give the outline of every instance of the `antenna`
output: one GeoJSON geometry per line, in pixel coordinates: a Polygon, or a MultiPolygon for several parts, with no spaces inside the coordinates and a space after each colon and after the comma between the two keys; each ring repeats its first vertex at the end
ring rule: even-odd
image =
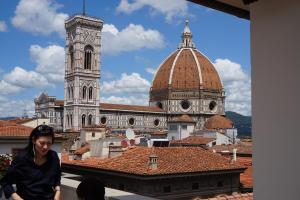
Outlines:
{"type": "Polygon", "coordinates": [[[85,15],[85,0],[83,0],[83,15],[85,15]]]}

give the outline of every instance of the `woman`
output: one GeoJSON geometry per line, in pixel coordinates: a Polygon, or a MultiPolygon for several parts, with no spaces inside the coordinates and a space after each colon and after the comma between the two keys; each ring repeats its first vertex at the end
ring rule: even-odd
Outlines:
{"type": "Polygon", "coordinates": [[[6,198],[11,197],[12,200],[60,200],[60,185],[61,173],[60,162],[56,152],[50,149],[54,141],[54,129],[46,125],[38,125],[30,134],[28,145],[25,149],[25,151],[19,154],[12,162],[5,176],[1,179],[0,184],[2,187],[6,198]],[[12,185],[16,183],[17,190],[15,191],[12,185]]]}

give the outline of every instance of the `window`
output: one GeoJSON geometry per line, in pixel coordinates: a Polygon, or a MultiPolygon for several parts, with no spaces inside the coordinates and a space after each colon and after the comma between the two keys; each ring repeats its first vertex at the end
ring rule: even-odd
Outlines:
{"type": "Polygon", "coordinates": [[[180,104],[182,109],[185,110],[189,109],[191,105],[189,101],[187,100],[182,100],[180,104]]]}
{"type": "Polygon", "coordinates": [[[177,131],[177,125],[170,125],[169,128],[171,131],[177,131]]]}
{"type": "Polygon", "coordinates": [[[82,127],[86,126],[85,125],[86,115],[82,115],[82,127]]]}
{"type": "Polygon", "coordinates": [[[223,187],[223,182],[222,181],[218,181],[217,186],[219,187],[223,187]]]}
{"type": "Polygon", "coordinates": [[[159,108],[163,109],[163,104],[161,102],[157,102],[156,104],[159,108]]]}
{"type": "Polygon", "coordinates": [[[89,115],[88,118],[88,125],[91,125],[92,123],[92,115],[89,115]]]}
{"type": "Polygon", "coordinates": [[[93,88],[91,86],[89,89],[89,99],[90,101],[93,97],[93,88]]]}
{"type": "Polygon", "coordinates": [[[105,117],[101,117],[100,121],[102,125],[103,124],[106,124],[107,120],[107,118],[105,117]]]}
{"type": "Polygon", "coordinates": [[[192,186],[192,190],[198,190],[199,188],[199,183],[193,183],[192,186]]]}
{"type": "Polygon", "coordinates": [[[187,125],[183,125],[181,126],[182,130],[187,130],[187,125]]]}
{"type": "Polygon", "coordinates": [[[154,125],[157,126],[158,126],[160,122],[159,119],[155,119],[154,121],[154,125]]]}
{"type": "Polygon", "coordinates": [[[71,93],[70,95],[71,91],[70,93],[70,87],[68,87],[68,94],[67,99],[70,99],[71,97],[71,93]]]}
{"type": "Polygon", "coordinates": [[[92,132],[92,137],[95,137],[95,132],[92,132]]]}
{"type": "Polygon", "coordinates": [[[84,69],[86,69],[91,70],[92,56],[93,48],[89,45],[85,47],[84,52],[85,52],[84,57],[84,69]]]}
{"type": "Polygon", "coordinates": [[[170,193],[171,191],[171,186],[164,186],[163,188],[163,192],[166,193],[170,193]]]}
{"type": "Polygon", "coordinates": [[[73,46],[70,46],[69,50],[70,58],[70,66],[72,70],[74,67],[74,50],[73,46]]]}
{"type": "Polygon", "coordinates": [[[216,105],[218,104],[214,101],[211,101],[209,104],[209,108],[211,111],[215,111],[216,109],[216,105]]]}
{"type": "Polygon", "coordinates": [[[130,118],[128,121],[129,125],[133,126],[135,122],[134,118],[130,118]]]}
{"type": "Polygon", "coordinates": [[[82,99],[86,99],[86,91],[87,89],[85,85],[82,90],[82,99]]]}
{"type": "Polygon", "coordinates": [[[69,126],[70,125],[69,116],[68,114],[67,116],[67,126],[69,126]]]}
{"type": "Polygon", "coordinates": [[[70,123],[71,127],[73,124],[72,119],[72,115],[70,115],[70,123]]]}

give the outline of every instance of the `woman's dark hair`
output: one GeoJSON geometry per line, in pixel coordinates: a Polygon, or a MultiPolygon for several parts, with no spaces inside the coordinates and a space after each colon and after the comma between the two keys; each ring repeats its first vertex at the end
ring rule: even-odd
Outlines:
{"type": "Polygon", "coordinates": [[[40,125],[33,129],[30,135],[27,147],[25,149],[29,154],[33,156],[34,155],[33,148],[33,144],[32,140],[35,139],[36,139],[42,136],[51,136],[52,140],[52,145],[54,142],[54,131],[52,127],[45,125],[40,125]]]}
{"type": "Polygon", "coordinates": [[[76,190],[77,196],[85,200],[104,200],[105,192],[105,190],[104,183],[97,179],[98,178],[90,177],[85,177],[78,186],[76,190]]]}

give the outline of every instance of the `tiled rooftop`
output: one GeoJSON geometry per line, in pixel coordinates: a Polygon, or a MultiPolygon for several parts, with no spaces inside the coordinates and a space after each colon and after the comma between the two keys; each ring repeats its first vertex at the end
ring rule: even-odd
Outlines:
{"type": "Polygon", "coordinates": [[[238,164],[232,164],[225,158],[218,154],[215,154],[207,150],[205,150],[199,147],[188,147],[184,148],[180,147],[157,148],[135,147],[123,153],[123,155],[113,158],[100,159],[98,158],[90,158],[83,161],[65,161],[62,163],[68,164],[96,168],[103,170],[115,171],[125,173],[140,175],[159,175],[170,174],[193,173],[197,172],[202,173],[213,171],[234,170],[243,170],[246,168],[238,164]],[[158,156],[157,163],[157,170],[151,170],[148,165],[149,161],[149,154],[154,154],[158,156]]]}
{"type": "Polygon", "coordinates": [[[229,129],[233,127],[233,122],[229,119],[223,116],[217,115],[215,115],[211,117],[205,122],[204,127],[209,130],[216,129],[229,129]]]}
{"type": "Polygon", "coordinates": [[[172,122],[184,122],[191,123],[195,123],[195,122],[189,115],[183,114],[185,115],[182,115],[178,117],[176,117],[169,121],[172,122]]]}
{"type": "Polygon", "coordinates": [[[166,112],[162,109],[156,106],[142,106],[130,105],[116,104],[104,103],[100,103],[100,109],[111,110],[123,110],[136,111],[153,112],[159,112],[163,113],[166,112]]]}
{"type": "Polygon", "coordinates": [[[216,152],[221,153],[223,151],[227,151],[232,152],[235,147],[237,150],[237,154],[247,154],[252,155],[252,144],[248,144],[240,143],[242,144],[230,145],[216,145],[210,148],[211,150],[215,150],[216,152]]]}
{"type": "Polygon", "coordinates": [[[171,141],[171,145],[205,145],[209,143],[210,142],[215,140],[215,138],[206,138],[202,136],[190,136],[181,140],[177,140],[171,141]]]}

